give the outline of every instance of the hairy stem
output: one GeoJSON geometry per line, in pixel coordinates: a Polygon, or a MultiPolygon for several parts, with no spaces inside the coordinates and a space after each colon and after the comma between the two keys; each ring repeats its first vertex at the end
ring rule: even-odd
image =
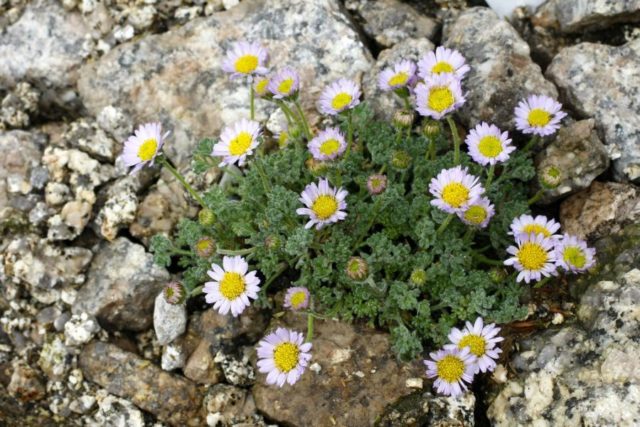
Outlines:
{"type": "Polygon", "coordinates": [[[446,119],[449,125],[452,134],[454,145],[454,164],[456,165],[460,164],[460,146],[461,142],[457,127],[453,119],[449,116],[447,116],[446,119]]]}
{"type": "Polygon", "coordinates": [[[189,193],[203,208],[208,209],[208,207],[200,195],[188,184],[183,176],[169,163],[168,159],[164,156],[159,156],[157,159],[163,166],[167,168],[189,193]]]}

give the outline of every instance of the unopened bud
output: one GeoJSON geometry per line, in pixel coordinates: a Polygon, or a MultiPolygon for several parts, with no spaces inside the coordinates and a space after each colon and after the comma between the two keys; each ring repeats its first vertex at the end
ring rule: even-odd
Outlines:
{"type": "Polygon", "coordinates": [[[311,172],[315,174],[321,173],[325,170],[327,166],[324,162],[317,160],[312,157],[307,160],[306,160],[305,164],[308,170],[311,172]]]}
{"type": "Polygon", "coordinates": [[[430,139],[436,138],[440,133],[440,123],[434,120],[427,120],[423,126],[423,132],[426,137],[430,139]]]}
{"type": "Polygon", "coordinates": [[[270,235],[265,238],[265,239],[264,243],[266,248],[270,250],[275,250],[281,247],[281,240],[278,236],[274,235],[270,235]]]}
{"type": "Polygon", "coordinates": [[[560,169],[554,165],[550,165],[543,168],[539,172],[539,181],[541,186],[547,189],[554,189],[558,187],[562,181],[562,173],[560,169]]]}
{"type": "Polygon", "coordinates": [[[489,276],[494,283],[501,283],[506,279],[508,275],[506,270],[502,268],[497,267],[493,267],[489,272],[489,276]]]}
{"type": "Polygon", "coordinates": [[[178,305],[184,303],[186,299],[187,294],[186,290],[182,284],[178,282],[170,282],[164,287],[163,292],[166,302],[172,305],[178,305]]]}
{"type": "Polygon", "coordinates": [[[421,286],[425,284],[427,280],[427,275],[425,270],[420,268],[418,269],[414,269],[411,274],[410,279],[411,284],[418,286],[421,286]]]}
{"type": "Polygon", "coordinates": [[[215,252],[216,248],[216,244],[214,240],[210,237],[202,237],[195,243],[194,249],[197,255],[202,258],[207,258],[211,256],[215,252]]]}
{"type": "Polygon", "coordinates": [[[367,183],[367,189],[371,195],[377,195],[382,193],[386,189],[387,183],[387,177],[382,174],[375,174],[368,177],[367,183]]]}
{"type": "Polygon", "coordinates": [[[202,209],[198,214],[198,219],[200,224],[204,226],[211,226],[215,223],[216,219],[216,215],[215,214],[212,210],[208,209],[202,209]]]}
{"type": "Polygon", "coordinates": [[[394,168],[402,170],[407,169],[411,163],[411,157],[406,151],[402,150],[394,151],[391,163],[394,168]]]}
{"type": "Polygon", "coordinates": [[[396,127],[401,128],[408,128],[412,126],[415,117],[413,112],[405,110],[399,110],[394,113],[393,119],[393,123],[396,127]]]}
{"type": "Polygon", "coordinates": [[[363,280],[367,277],[368,269],[368,264],[363,258],[359,257],[351,257],[347,263],[346,272],[347,276],[354,280],[363,280]]]}

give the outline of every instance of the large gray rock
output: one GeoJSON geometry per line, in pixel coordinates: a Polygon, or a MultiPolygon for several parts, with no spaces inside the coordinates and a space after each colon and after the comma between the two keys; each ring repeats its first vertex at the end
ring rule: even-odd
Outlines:
{"type": "Polygon", "coordinates": [[[545,80],[540,67],[531,60],[529,47],[512,26],[506,21],[501,19],[490,9],[482,7],[474,7],[461,12],[454,21],[445,27],[443,44],[460,51],[467,60],[471,68],[465,79],[463,86],[467,93],[467,101],[458,114],[469,125],[474,125],[480,121],[486,121],[506,130],[514,127],[513,112],[518,102],[531,94],[543,94],[557,99],[557,91],[553,84],[545,80]]]}
{"type": "Polygon", "coordinates": [[[97,250],[89,271],[85,285],[79,291],[72,311],[78,314],[84,311],[97,317],[101,325],[107,329],[141,331],[151,327],[154,299],[169,279],[169,274],[165,269],[154,264],[152,255],[146,252],[143,246],[133,243],[125,238],[119,238],[110,243],[103,242],[97,250]]]}
{"type": "MultiPolygon", "coordinates": [[[[111,105],[125,109],[138,121],[161,120],[172,135],[165,148],[170,158],[179,165],[187,164],[199,139],[205,136],[217,136],[222,126],[249,115],[248,86],[236,80],[232,82],[222,70],[220,65],[232,41],[247,37],[260,42],[269,50],[271,67],[278,68],[287,65],[296,67],[300,73],[303,89],[301,99],[306,109],[313,111],[321,89],[329,82],[341,77],[358,78],[358,74],[369,69],[373,59],[340,9],[338,0],[250,0],[242,2],[231,10],[193,21],[184,26],[160,35],[151,35],[115,48],[97,61],[82,68],[78,86],[83,102],[91,113],[97,114],[105,107],[111,105]]],[[[266,119],[265,104],[258,101],[257,106],[257,118],[266,119]]]]}
{"type": "Polygon", "coordinates": [[[565,100],[581,115],[594,118],[606,144],[611,146],[615,177],[619,180],[629,180],[640,183],[640,38],[620,47],[589,43],[584,43],[564,49],[556,56],[547,70],[547,75],[560,89],[565,100]]]}
{"type": "Polygon", "coordinates": [[[568,33],[606,28],[614,24],[622,22],[633,22],[640,21],[640,0],[549,0],[535,15],[548,14],[554,17],[552,24],[563,32],[568,33]]]}
{"type": "Polygon", "coordinates": [[[75,88],[80,65],[90,52],[91,44],[86,43],[85,38],[88,30],[79,14],[66,12],[57,0],[37,0],[30,3],[16,22],[9,26],[0,35],[0,88],[11,88],[21,81],[28,81],[43,92],[43,101],[47,103],[51,101],[64,106],[72,106],[77,100],[75,88]]]}

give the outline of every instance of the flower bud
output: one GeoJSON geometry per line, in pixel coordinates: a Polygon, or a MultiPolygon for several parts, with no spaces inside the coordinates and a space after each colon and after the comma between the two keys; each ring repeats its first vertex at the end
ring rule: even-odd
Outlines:
{"type": "Polygon", "coordinates": [[[307,160],[306,160],[305,164],[307,168],[310,172],[315,174],[319,174],[326,170],[326,166],[327,166],[325,162],[317,160],[312,157],[307,160]]]}
{"type": "Polygon", "coordinates": [[[270,250],[275,250],[280,248],[282,243],[282,242],[279,236],[274,235],[270,235],[265,238],[264,243],[265,247],[270,250]]]}
{"type": "Polygon", "coordinates": [[[493,267],[489,272],[489,276],[494,283],[501,283],[506,279],[508,275],[506,270],[502,268],[498,267],[493,267]]]}
{"type": "Polygon", "coordinates": [[[164,297],[167,303],[174,305],[178,305],[184,303],[186,299],[187,294],[186,290],[182,284],[178,282],[170,282],[164,287],[163,292],[164,297]]]}
{"type": "Polygon", "coordinates": [[[406,151],[402,150],[398,150],[393,153],[393,155],[391,163],[394,168],[402,170],[407,169],[411,163],[411,157],[406,151]]]}
{"type": "Polygon", "coordinates": [[[413,112],[405,110],[399,110],[394,113],[393,120],[393,124],[398,128],[408,128],[412,126],[415,117],[413,112]]]}
{"type": "Polygon", "coordinates": [[[298,125],[292,124],[288,129],[289,137],[292,139],[296,139],[300,138],[303,134],[303,129],[298,125]]]}
{"type": "Polygon", "coordinates": [[[368,269],[368,264],[363,258],[359,257],[352,257],[347,261],[346,273],[349,278],[359,281],[363,280],[367,277],[368,269]]]}
{"type": "Polygon", "coordinates": [[[562,173],[560,169],[554,165],[550,165],[543,168],[538,172],[540,185],[546,189],[554,189],[558,187],[562,181],[562,173]]]}
{"type": "Polygon", "coordinates": [[[382,174],[374,174],[368,177],[367,184],[367,189],[371,195],[377,195],[382,193],[386,189],[387,183],[387,177],[382,174]]]}
{"type": "Polygon", "coordinates": [[[410,277],[410,283],[416,286],[421,286],[425,284],[427,280],[427,275],[425,270],[420,268],[413,270],[410,277]]]}
{"type": "Polygon", "coordinates": [[[269,79],[264,77],[257,77],[253,84],[254,91],[257,97],[264,98],[271,97],[272,95],[268,90],[269,79]]]}
{"type": "Polygon", "coordinates": [[[212,210],[208,209],[203,209],[198,213],[198,217],[199,223],[203,226],[211,226],[215,223],[216,219],[216,215],[215,214],[212,210]]]}
{"type": "Polygon", "coordinates": [[[426,120],[426,121],[423,127],[423,132],[425,136],[429,139],[432,139],[437,137],[440,133],[440,123],[434,120],[426,120]]]}
{"type": "Polygon", "coordinates": [[[210,237],[205,236],[199,239],[194,246],[194,249],[197,255],[202,258],[207,258],[211,256],[215,252],[216,248],[216,244],[214,240],[210,237]]]}

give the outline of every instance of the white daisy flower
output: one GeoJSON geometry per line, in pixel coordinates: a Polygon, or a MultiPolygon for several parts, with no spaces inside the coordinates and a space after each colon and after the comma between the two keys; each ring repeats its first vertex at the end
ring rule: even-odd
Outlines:
{"type": "Polygon", "coordinates": [[[511,140],[508,135],[508,132],[503,132],[496,126],[481,122],[473,129],[468,134],[465,141],[469,148],[469,153],[473,160],[482,165],[494,165],[498,163],[506,162],[510,158],[510,153],[514,151],[515,147],[511,145],[511,140]]]}
{"type": "Polygon", "coordinates": [[[412,85],[415,81],[416,66],[412,61],[404,59],[396,63],[391,67],[386,68],[379,74],[378,83],[381,90],[385,92],[402,88],[412,85]]]}
{"type": "Polygon", "coordinates": [[[467,346],[472,354],[477,358],[475,373],[483,372],[492,372],[495,368],[501,349],[496,348],[496,344],[505,339],[496,335],[500,332],[500,328],[495,326],[495,324],[484,325],[482,317],[478,317],[473,325],[467,321],[465,327],[462,331],[456,328],[452,329],[448,337],[452,344],[446,345],[445,348],[454,348],[463,349],[467,346]]]}
{"type": "Polygon", "coordinates": [[[227,51],[226,56],[221,67],[225,72],[230,73],[232,78],[244,77],[246,76],[250,78],[255,75],[267,74],[268,70],[265,66],[268,58],[268,54],[266,49],[256,42],[251,43],[244,41],[234,43],[231,49],[227,51]]]}
{"type": "Polygon", "coordinates": [[[250,304],[249,298],[257,300],[258,296],[260,279],[256,276],[256,271],[248,272],[248,264],[243,257],[239,256],[232,257],[224,256],[222,268],[213,262],[212,269],[206,273],[214,280],[204,284],[203,291],[207,303],[214,304],[213,308],[223,315],[225,315],[230,312],[235,317],[242,313],[250,304]]]}
{"type": "Polygon", "coordinates": [[[354,81],[343,78],[341,78],[325,88],[321,94],[319,101],[319,109],[321,113],[329,115],[336,115],[341,112],[356,107],[360,102],[361,91],[359,87],[354,81]]]}
{"type": "Polygon", "coordinates": [[[309,290],[305,287],[292,287],[287,290],[285,295],[284,302],[284,307],[290,309],[294,311],[300,310],[308,308],[310,300],[310,294],[309,290]]]}
{"type": "Polygon", "coordinates": [[[298,215],[308,215],[310,219],[305,226],[305,228],[311,228],[315,223],[316,229],[320,229],[326,225],[340,221],[345,219],[348,214],[344,211],[347,206],[345,199],[348,193],[341,188],[331,188],[327,179],[321,179],[318,184],[312,183],[306,186],[299,199],[306,207],[296,209],[298,215]]]}
{"type": "Polygon", "coordinates": [[[467,206],[464,210],[457,213],[462,222],[473,227],[486,228],[495,213],[495,208],[488,198],[484,197],[480,197],[475,201],[467,206]]]}
{"type": "Polygon", "coordinates": [[[258,146],[259,142],[258,138],[260,135],[260,123],[246,119],[242,119],[230,126],[225,127],[222,132],[220,137],[220,141],[214,145],[211,156],[224,158],[218,166],[231,165],[237,162],[239,166],[243,166],[246,162],[247,156],[252,154],[254,149],[258,146]]]}
{"type": "Polygon", "coordinates": [[[548,96],[542,95],[531,95],[526,100],[522,100],[515,109],[515,120],[517,129],[526,134],[534,134],[540,136],[546,136],[554,133],[560,128],[560,122],[567,114],[561,111],[562,105],[548,96]]]}
{"type": "Polygon", "coordinates": [[[418,74],[422,79],[426,80],[435,75],[448,74],[453,74],[459,79],[463,78],[470,68],[466,63],[465,59],[457,50],[453,50],[440,45],[435,51],[430,52],[418,62],[418,74]]]}
{"type": "Polygon", "coordinates": [[[428,378],[436,378],[433,385],[434,389],[439,393],[450,396],[455,397],[460,395],[467,390],[467,384],[470,384],[473,380],[476,368],[476,358],[467,346],[462,349],[454,348],[446,348],[430,354],[431,360],[423,360],[427,368],[426,374],[428,378]]]}
{"type": "Polygon", "coordinates": [[[330,127],[321,132],[308,143],[308,147],[314,158],[322,161],[335,159],[344,153],[347,145],[343,134],[338,127],[330,127]]]}
{"type": "Polygon", "coordinates": [[[531,281],[539,281],[543,276],[547,277],[557,275],[556,267],[555,246],[555,240],[545,237],[541,234],[530,233],[516,235],[516,242],[517,246],[510,246],[506,251],[514,256],[504,261],[504,265],[513,265],[520,272],[517,277],[518,282],[524,280],[527,284],[531,281]]]}
{"type": "Polygon", "coordinates": [[[268,335],[258,343],[257,350],[258,359],[257,364],[260,372],[267,374],[266,383],[272,385],[277,385],[281,388],[286,382],[291,385],[296,383],[304,372],[312,356],[310,352],[312,345],[311,343],[304,343],[304,338],[302,333],[284,328],[277,328],[276,331],[268,335]]]}
{"type": "Polygon", "coordinates": [[[254,92],[257,97],[262,98],[268,97],[270,95],[268,87],[270,82],[268,77],[259,76],[254,79],[253,86],[254,92]]]}
{"type": "Polygon", "coordinates": [[[416,109],[419,114],[423,116],[428,116],[436,120],[439,120],[451,112],[457,109],[463,105],[465,100],[459,79],[450,74],[441,74],[433,77],[417,85],[415,89],[416,101],[416,109]]]}
{"type": "Polygon", "coordinates": [[[513,220],[510,226],[511,230],[509,233],[510,235],[527,234],[531,233],[540,234],[547,238],[557,238],[558,236],[554,234],[560,229],[560,224],[553,219],[550,219],[543,215],[539,215],[534,218],[532,215],[524,214],[513,220]]]}
{"type": "Polygon", "coordinates": [[[436,177],[431,180],[429,187],[429,191],[436,199],[432,200],[431,204],[448,213],[453,213],[464,212],[470,204],[474,204],[477,200],[485,191],[479,182],[478,178],[469,174],[467,168],[457,166],[453,168],[442,170],[436,177]]]}
{"type": "Polygon", "coordinates": [[[281,70],[272,77],[268,85],[268,89],[273,95],[274,99],[280,99],[292,96],[299,90],[300,86],[298,73],[292,67],[286,67],[281,70]]]}
{"type": "Polygon", "coordinates": [[[576,273],[587,271],[595,264],[595,249],[588,247],[585,241],[575,236],[564,234],[561,239],[556,242],[555,253],[557,266],[562,268],[569,272],[576,273]]]}
{"type": "Polygon", "coordinates": [[[135,174],[146,165],[153,165],[155,158],[160,152],[165,139],[169,135],[169,131],[162,135],[162,126],[160,122],[144,124],[138,127],[134,134],[125,141],[123,151],[121,155],[122,160],[127,167],[135,167],[131,170],[131,174],[135,174]]]}

